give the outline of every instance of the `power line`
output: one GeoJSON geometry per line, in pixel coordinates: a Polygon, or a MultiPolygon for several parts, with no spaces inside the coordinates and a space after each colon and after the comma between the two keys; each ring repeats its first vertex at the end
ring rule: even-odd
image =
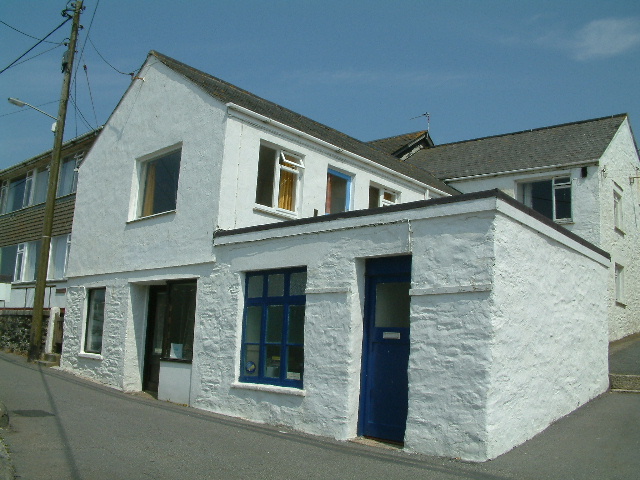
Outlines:
{"type": "MultiPolygon", "coordinates": [[[[33,39],[40,40],[39,38],[32,35],[30,35],[12,26],[1,20],[0,19],[0,23],[21,34],[33,39]]],[[[47,43],[56,43],[58,42],[46,41],[44,42],[47,43]]]]}
{"type": "Polygon", "coordinates": [[[44,42],[47,38],[64,25],[71,19],[69,18],[65,18],[65,20],[57,27],[48,34],[42,39],[40,40],[33,46],[19,57],[6,67],[0,71],[0,75],[1,74],[10,68],[26,55],[32,50],[37,47],[40,43],[44,42]]]}
{"type": "Polygon", "coordinates": [[[108,62],[102,55],[98,50],[93,42],[89,36],[87,36],[88,42],[92,45],[96,52],[105,63],[118,73],[123,74],[121,75],[134,76],[135,72],[126,73],[119,70],[108,62]]]}
{"type": "MultiPolygon", "coordinates": [[[[59,43],[53,47],[40,53],[28,58],[14,64],[14,66],[16,66],[31,60],[39,56],[49,52],[64,45],[63,43],[59,43]]],[[[48,42],[51,43],[55,43],[53,42],[48,42]]]]}

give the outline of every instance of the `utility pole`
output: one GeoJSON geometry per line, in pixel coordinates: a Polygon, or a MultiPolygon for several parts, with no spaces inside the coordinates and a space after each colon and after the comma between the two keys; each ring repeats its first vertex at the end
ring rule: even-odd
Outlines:
{"type": "MultiPolygon", "coordinates": [[[[56,125],[52,158],[50,166],[48,187],[44,213],[41,251],[38,261],[31,328],[30,332],[29,361],[36,361],[40,359],[42,347],[42,328],[44,299],[45,295],[54,212],[65,123],[71,80],[71,76],[79,26],[80,15],[83,8],[83,1],[79,0],[73,4],[73,17],[71,33],[68,49],[64,54],[62,66],[63,82],[56,125]]],[[[64,10],[63,15],[69,17],[69,10],[64,10]]]]}

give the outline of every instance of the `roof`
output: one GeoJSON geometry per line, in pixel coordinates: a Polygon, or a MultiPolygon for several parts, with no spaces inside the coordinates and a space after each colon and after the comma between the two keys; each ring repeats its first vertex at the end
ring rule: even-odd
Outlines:
{"type": "Polygon", "coordinates": [[[208,94],[224,103],[233,103],[336,146],[351,153],[365,158],[385,167],[412,178],[446,193],[455,194],[459,192],[438,179],[429,172],[415,166],[398,162],[396,158],[345,134],[258,96],[155,51],[151,51],[149,55],[154,57],[172,70],[186,78],[198,86],[208,94]]]}
{"type": "Polygon", "coordinates": [[[598,161],[623,122],[627,117],[626,113],[612,116],[495,136],[442,145],[427,149],[419,150],[405,162],[424,168],[442,180],[448,180],[476,175],[491,174],[545,167],[572,165],[582,162],[586,163],[598,161]]]}
{"type": "Polygon", "coordinates": [[[434,143],[431,139],[427,130],[414,132],[390,137],[366,142],[370,145],[389,154],[393,155],[397,157],[399,153],[409,151],[411,147],[423,141],[428,147],[433,147],[434,143]]]}
{"type": "MultiPolygon", "coordinates": [[[[44,162],[49,162],[54,149],[51,149],[0,171],[0,178],[9,178],[23,174],[44,162]]],[[[93,130],[72,139],[65,141],[62,145],[61,156],[65,156],[70,149],[88,143],[94,144],[93,143],[103,127],[101,126],[93,130]]]]}

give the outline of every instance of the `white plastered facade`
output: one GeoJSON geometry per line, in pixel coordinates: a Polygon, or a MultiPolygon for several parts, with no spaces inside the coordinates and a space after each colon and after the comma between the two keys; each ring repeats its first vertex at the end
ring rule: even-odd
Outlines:
{"type": "Polygon", "coordinates": [[[405,439],[406,450],[477,460],[493,458],[541,431],[550,423],[607,388],[606,302],[603,298],[609,263],[605,256],[494,197],[374,213],[217,237],[214,232],[286,220],[254,205],[259,142],[277,145],[303,157],[305,167],[299,189],[298,217],[313,217],[315,209],[323,212],[327,167],[353,174],[353,209],[367,208],[369,182],[399,191],[402,203],[438,195],[421,183],[390,173],[245,112],[235,113],[159,62],[146,64],[106,125],[80,171],[70,263],[62,367],[126,391],[142,389],[149,286],[175,280],[196,280],[197,288],[193,362],[162,372],[159,398],[260,422],[287,425],[298,430],[345,440],[357,435],[362,355],[364,258],[412,254],[411,323],[412,339],[409,364],[409,409],[405,439]],[[295,266],[307,267],[303,389],[249,385],[238,381],[243,307],[243,276],[245,272],[295,266]],[[176,210],[145,218],[135,218],[139,199],[139,162],[179,146],[182,151],[176,210]],[[106,287],[105,317],[101,354],[83,353],[88,288],[106,287]],[[552,261],[541,271],[529,249],[552,261]],[[529,352],[518,357],[510,341],[529,352]],[[514,269],[523,277],[515,286],[514,269]],[[522,388],[533,380],[538,389],[522,388]],[[551,295],[543,288],[541,278],[548,283],[551,295]]]}
{"type": "Polygon", "coordinates": [[[566,176],[571,176],[572,208],[572,218],[570,222],[558,222],[565,228],[610,253],[613,267],[617,264],[624,267],[624,289],[622,301],[616,301],[615,267],[610,268],[607,290],[608,296],[609,340],[614,341],[629,335],[640,332],[640,243],[640,178],[640,163],[628,118],[626,118],[601,157],[562,167],[553,167],[514,172],[505,172],[449,181],[450,185],[464,193],[469,193],[492,189],[497,189],[515,198],[519,198],[519,185],[528,182],[566,176]],[[623,223],[623,229],[616,228],[614,220],[614,191],[620,194],[623,223]],[[586,167],[586,176],[582,173],[586,167]]]}

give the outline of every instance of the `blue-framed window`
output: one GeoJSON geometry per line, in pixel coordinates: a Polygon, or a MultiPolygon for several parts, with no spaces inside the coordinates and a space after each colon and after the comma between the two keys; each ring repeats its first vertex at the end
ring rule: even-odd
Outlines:
{"type": "Polygon", "coordinates": [[[305,267],[288,269],[254,272],[246,274],[240,381],[302,388],[304,371],[304,327],[306,298],[305,294],[307,274],[305,267]]]}
{"type": "Polygon", "coordinates": [[[344,173],[336,171],[337,170],[328,169],[327,174],[327,184],[325,210],[325,214],[328,214],[344,212],[350,210],[351,202],[352,177],[344,173]]]}

